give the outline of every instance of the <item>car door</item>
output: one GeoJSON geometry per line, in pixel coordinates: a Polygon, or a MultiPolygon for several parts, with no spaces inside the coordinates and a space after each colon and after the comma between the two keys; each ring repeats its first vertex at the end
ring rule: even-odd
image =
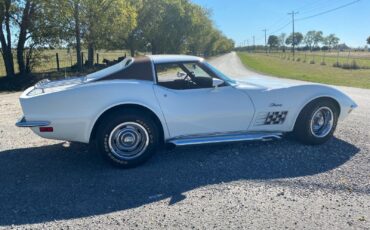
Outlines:
{"type": "MultiPolygon", "coordinates": [[[[191,135],[206,135],[218,133],[222,133],[243,131],[247,130],[254,114],[254,107],[248,95],[231,86],[225,84],[222,86],[214,88],[212,85],[199,87],[182,87],[185,83],[174,84],[171,80],[169,72],[176,76],[172,77],[173,81],[179,81],[178,76],[182,77],[187,74],[174,71],[169,71],[165,74],[160,73],[157,65],[157,84],[154,85],[154,90],[164,115],[171,137],[172,138],[191,135]],[[164,78],[167,83],[160,83],[164,78]]],[[[202,72],[201,75],[208,75],[202,69],[198,69],[197,72],[202,72]]],[[[212,78],[211,76],[205,76],[212,78]]]]}

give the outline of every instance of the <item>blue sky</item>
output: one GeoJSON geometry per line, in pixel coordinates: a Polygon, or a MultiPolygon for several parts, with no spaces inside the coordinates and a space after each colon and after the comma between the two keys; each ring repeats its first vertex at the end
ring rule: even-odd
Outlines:
{"type": "MultiPolygon", "coordinates": [[[[291,17],[287,13],[295,10],[299,12],[295,19],[307,17],[356,1],[354,0],[193,0],[193,2],[212,10],[212,17],[218,28],[235,41],[237,46],[243,42],[251,44],[253,34],[255,37],[256,44],[264,44],[264,34],[263,29],[268,29],[267,34],[273,32],[277,35],[283,32],[291,34],[292,28],[291,24],[279,31],[275,31],[285,26],[291,21],[291,17]]],[[[295,22],[296,31],[304,33],[310,30],[322,30],[325,36],[333,32],[341,39],[340,43],[345,43],[350,46],[357,47],[366,45],[366,38],[370,36],[370,0],[360,0],[353,4],[326,14],[309,19],[297,21],[295,22]]]]}

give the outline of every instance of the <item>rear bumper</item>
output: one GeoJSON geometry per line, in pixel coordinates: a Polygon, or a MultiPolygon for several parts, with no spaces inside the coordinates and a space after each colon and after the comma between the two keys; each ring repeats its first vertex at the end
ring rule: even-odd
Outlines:
{"type": "Polygon", "coordinates": [[[47,126],[51,123],[48,121],[27,121],[24,116],[22,116],[15,125],[18,127],[38,127],[47,126]]]}

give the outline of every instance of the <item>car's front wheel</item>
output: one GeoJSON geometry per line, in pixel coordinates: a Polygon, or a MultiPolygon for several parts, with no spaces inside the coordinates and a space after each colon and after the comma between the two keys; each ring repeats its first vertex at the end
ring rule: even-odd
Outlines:
{"type": "Polygon", "coordinates": [[[130,111],[114,112],[107,116],[99,126],[97,136],[97,143],[99,151],[112,163],[123,168],[131,168],[143,163],[151,157],[156,152],[158,141],[158,134],[156,125],[152,120],[143,114],[130,111]]]}
{"type": "Polygon", "coordinates": [[[318,99],[311,102],[305,106],[299,115],[295,125],[293,133],[295,138],[306,144],[316,145],[324,143],[332,137],[336,127],[339,113],[339,109],[336,104],[332,100],[326,99],[318,99]]]}

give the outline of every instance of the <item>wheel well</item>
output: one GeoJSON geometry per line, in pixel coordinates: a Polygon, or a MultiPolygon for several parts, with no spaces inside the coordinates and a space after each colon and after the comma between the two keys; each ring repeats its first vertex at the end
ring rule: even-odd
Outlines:
{"type": "Polygon", "coordinates": [[[338,101],[331,97],[320,97],[318,98],[317,98],[313,100],[306,104],[306,105],[312,102],[317,101],[326,100],[330,101],[336,106],[338,113],[338,118],[341,112],[340,103],[339,105],[338,101]]]}
{"type": "Polygon", "coordinates": [[[298,114],[298,116],[297,116],[294,124],[294,128],[297,122],[299,117],[306,106],[316,101],[326,100],[330,101],[336,106],[338,113],[338,117],[340,116],[341,110],[339,103],[338,104],[337,100],[336,100],[331,97],[329,97],[325,96],[327,97],[322,97],[316,98],[310,101],[304,105],[298,114]]]}
{"type": "Polygon", "coordinates": [[[163,127],[161,122],[155,113],[151,110],[146,107],[140,105],[134,104],[126,104],[122,105],[118,105],[111,108],[107,110],[102,114],[100,116],[95,123],[90,136],[90,142],[94,140],[96,136],[96,133],[100,123],[101,123],[108,114],[113,113],[119,110],[121,111],[130,110],[130,111],[134,110],[139,111],[146,114],[147,115],[153,120],[158,128],[159,132],[159,139],[161,144],[164,143],[164,132],[163,127]]]}

